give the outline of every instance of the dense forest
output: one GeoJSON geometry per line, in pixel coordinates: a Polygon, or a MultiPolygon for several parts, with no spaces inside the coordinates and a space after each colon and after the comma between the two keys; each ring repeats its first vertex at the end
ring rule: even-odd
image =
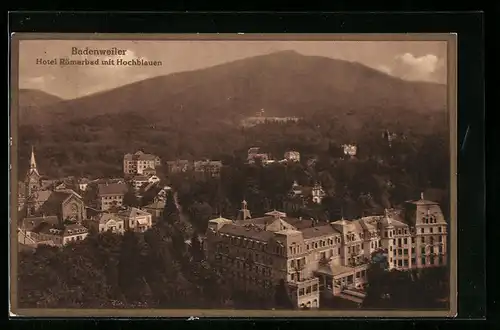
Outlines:
{"type": "Polygon", "coordinates": [[[182,222],[171,197],[165,208],[165,217],[151,229],[144,233],[126,232],[123,236],[110,233],[99,233],[91,232],[86,240],[59,248],[41,245],[34,251],[24,251],[20,253],[19,264],[19,307],[71,308],[217,308],[232,306],[231,296],[224,289],[221,276],[204,261],[200,243],[182,222]],[[189,245],[185,243],[186,239],[191,241],[189,245]]]}
{"type": "Polygon", "coordinates": [[[268,123],[245,129],[229,126],[208,127],[198,130],[150,129],[145,119],[123,116],[119,126],[112,126],[113,116],[107,116],[91,123],[73,123],[53,129],[22,126],[21,166],[28,164],[29,146],[35,143],[40,173],[56,177],[69,175],[93,177],[122,177],[122,158],[124,153],[139,149],[159,155],[163,161],[176,158],[199,159],[205,157],[222,160],[223,166],[220,179],[199,180],[190,175],[171,175],[160,169],[159,175],[178,191],[180,202],[202,232],[209,217],[221,214],[229,218],[237,214],[242,199],[246,199],[254,215],[260,215],[271,209],[281,209],[294,180],[304,186],[311,186],[318,181],[328,193],[321,206],[311,205],[310,214],[300,215],[317,218],[332,219],[342,216],[353,218],[383,212],[384,208],[400,206],[402,202],[418,198],[423,191],[427,198],[440,203],[447,219],[449,212],[449,140],[446,122],[441,115],[435,115],[425,123],[434,129],[409,129],[401,123],[373,119],[359,131],[349,131],[334,119],[320,116],[302,120],[297,123],[268,123]],[[302,162],[294,164],[252,165],[245,164],[247,148],[258,145],[279,160],[288,149],[300,151],[302,162]],[[356,143],[359,151],[354,159],[346,158],[341,147],[342,143],[356,143]],[[386,134],[387,130],[396,136],[389,145],[386,134]]]}

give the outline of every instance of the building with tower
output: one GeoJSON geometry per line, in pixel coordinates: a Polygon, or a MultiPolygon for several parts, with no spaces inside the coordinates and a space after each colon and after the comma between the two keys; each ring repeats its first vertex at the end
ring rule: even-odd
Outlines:
{"type": "Polygon", "coordinates": [[[61,244],[68,241],[65,237],[80,237],[86,234],[86,229],[81,225],[82,221],[86,219],[86,210],[82,196],[70,189],[49,189],[43,186],[42,179],[37,166],[34,149],[32,148],[30,160],[30,166],[24,181],[24,189],[25,193],[23,206],[18,213],[18,226],[22,237],[37,237],[45,241],[51,241],[46,237],[53,237],[53,242],[60,242],[61,244]],[[73,229],[65,230],[65,227],[71,225],[73,229]]]}
{"type": "Polygon", "coordinates": [[[443,266],[447,264],[447,223],[438,204],[424,199],[423,194],[419,200],[405,202],[404,208],[386,210],[383,215],[364,217],[352,220],[342,219],[321,224],[316,221],[288,217],[284,212],[274,211],[266,213],[264,217],[252,218],[247,204],[244,200],[237,220],[233,221],[222,217],[209,221],[204,248],[208,260],[223,273],[227,275],[229,281],[235,288],[247,290],[264,298],[272,299],[276,285],[283,279],[287,284],[289,296],[298,308],[304,307],[319,308],[320,297],[338,296],[360,303],[364,297],[363,288],[367,281],[367,270],[374,254],[381,253],[386,256],[389,268],[403,271],[421,268],[443,266]]]}

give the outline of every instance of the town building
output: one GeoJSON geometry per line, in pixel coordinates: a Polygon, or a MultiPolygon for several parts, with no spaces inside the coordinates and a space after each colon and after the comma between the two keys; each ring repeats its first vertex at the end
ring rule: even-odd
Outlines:
{"type": "Polygon", "coordinates": [[[290,213],[298,211],[306,207],[311,203],[317,204],[321,204],[322,201],[326,194],[321,184],[317,183],[312,186],[305,186],[299,185],[297,181],[294,181],[286,199],[284,202],[285,211],[290,213]]]}
{"type": "Polygon", "coordinates": [[[353,144],[346,144],[342,145],[344,155],[351,157],[355,157],[357,153],[357,146],[353,144]]]}
{"type": "Polygon", "coordinates": [[[195,161],[194,164],[194,169],[195,175],[196,175],[201,178],[219,178],[222,166],[222,162],[220,161],[208,160],[205,160],[201,161],[195,161]]]}
{"type": "Polygon", "coordinates": [[[152,154],[148,154],[141,151],[137,151],[136,153],[132,154],[129,153],[124,155],[123,162],[123,170],[125,175],[144,174],[144,170],[156,169],[157,167],[161,165],[161,161],[159,157],[152,154]]]}
{"type": "Polygon", "coordinates": [[[25,194],[24,207],[21,211],[21,216],[31,217],[46,216],[52,215],[57,217],[61,222],[68,221],[81,223],[86,217],[86,211],[82,196],[70,189],[49,190],[43,187],[40,175],[36,163],[34,150],[32,150],[30,161],[30,168],[25,178],[25,194]]]}
{"type": "Polygon", "coordinates": [[[98,192],[99,206],[100,210],[105,211],[109,209],[114,206],[119,207],[123,205],[123,198],[128,189],[127,184],[123,183],[104,183],[98,185],[98,192]]]}
{"type": "Polygon", "coordinates": [[[31,246],[35,247],[42,244],[56,246],[60,247],[71,242],[80,241],[84,240],[88,234],[88,230],[82,225],[77,223],[71,224],[62,224],[57,216],[42,216],[38,217],[28,217],[20,220],[21,223],[18,229],[18,241],[23,245],[31,246]]]}
{"type": "Polygon", "coordinates": [[[131,180],[132,187],[133,187],[135,191],[137,191],[142,187],[150,183],[149,178],[148,176],[142,175],[135,175],[131,180]]]}
{"type": "Polygon", "coordinates": [[[269,154],[261,152],[261,151],[259,147],[253,147],[248,149],[247,156],[247,162],[250,164],[254,164],[259,161],[264,164],[270,161],[270,158],[269,154]]]}
{"type": "Polygon", "coordinates": [[[191,162],[188,160],[175,160],[171,161],[166,161],[167,170],[169,174],[175,174],[188,172],[191,168],[191,162]]]}
{"type": "Polygon", "coordinates": [[[119,211],[116,215],[123,219],[124,223],[125,230],[129,230],[139,232],[144,232],[152,227],[152,215],[147,212],[134,207],[130,207],[119,211]]]}
{"type": "MultiPolygon", "coordinates": [[[[389,269],[406,270],[447,265],[447,223],[438,204],[434,202],[425,200],[422,195],[419,200],[407,202],[402,210],[386,210],[384,215],[365,217],[354,220],[343,219],[320,224],[316,221],[291,218],[282,212],[274,211],[267,213],[264,217],[250,218],[234,221],[220,217],[209,221],[209,226],[204,244],[205,254],[210,262],[225,275],[235,287],[272,299],[274,289],[280,280],[284,280],[287,285],[290,296],[298,308],[304,307],[319,308],[320,298],[335,296],[361,302],[364,296],[363,288],[367,281],[367,271],[373,253],[382,251],[387,257],[389,269]]],[[[245,202],[241,210],[248,209],[245,202]]]]}
{"type": "Polygon", "coordinates": [[[97,221],[90,222],[98,232],[105,232],[109,231],[118,234],[123,234],[125,230],[125,224],[123,218],[115,214],[111,213],[103,212],[98,217],[97,221]]]}
{"type": "Polygon", "coordinates": [[[152,218],[152,223],[154,224],[158,222],[163,216],[163,214],[166,203],[165,199],[161,200],[156,198],[153,202],[141,208],[150,214],[151,214],[152,218]]]}
{"type": "Polygon", "coordinates": [[[296,151],[287,151],[286,153],[285,151],[284,158],[285,160],[291,162],[300,162],[300,153],[296,151]]]}
{"type": "Polygon", "coordinates": [[[88,186],[91,181],[89,179],[85,178],[80,178],[82,179],[78,180],[78,187],[80,191],[84,192],[86,191],[88,186]]]}
{"type": "Polygon", "coordinates": [[[155,168],[147,168],[143,170],[143,175],[150,177],[158,175],[157,174],[157,172],[155,168]]]}
{"type": "Polygon", "coordinates": [[[36,164],[34,149],[32,148],[30,160],[30,167],[25,177],[23,191],[24,189],[24,202],[18,213],[18,237],[19,243],[34,246],[41,244],[45,244],[61,246],[71,241],[84,239],[87,234],[86,229],[81,224],[87,217],[85,205],[82,196],[70,189],[58,189],[52,184],[47,185],[42,179],[36,164]]]}

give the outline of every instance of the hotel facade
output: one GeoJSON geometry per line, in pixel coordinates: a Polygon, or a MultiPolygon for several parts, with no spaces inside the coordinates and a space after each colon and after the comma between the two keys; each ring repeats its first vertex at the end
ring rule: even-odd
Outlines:
{"type": "Polygon", "coordinates": [[[389,269],[406,270],[421,268],[443,266],[447,264],[447,225],[440,207],[437,203],[425,200],[422,195],[419,200],[406,202],[402,210],[386,210],[384,215],[365,217],[354,220],[341,220],[320,224],[316,221],[291,218],[282,212],[272,211],[259,218],[251,218],[245,201],[240,212],[243,216],[234,221],[220,217],[209,221],[209,225],[204,246],[207,259],[238,289],[253,293],[264,298],[272,299],[276,285],[282,280],[287,284],[289,295],[297,308],[319,308],[320,297],[338,296],[360,303],[364,297],[363,288],[367,281],[367,270],[371,261],[372,252],[382,251],[386,254],[389,269]]]}

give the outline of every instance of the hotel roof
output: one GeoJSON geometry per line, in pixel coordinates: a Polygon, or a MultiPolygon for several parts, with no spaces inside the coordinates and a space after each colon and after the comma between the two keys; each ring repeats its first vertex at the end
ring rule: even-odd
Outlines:
{"type": "Polygon", "coordinates": [[[158,157],[152,154],[148,154],[141,151],[137,151],[136,153],[132,154],[129,153],[124,155],[124,159],[127,160],[156,160],[158,157]]]}
{"type": "Polygon", "coordinates": [[[301,230],[304,239],[316,238],[318,237],[335,235],[336,236],[340,236],[340,234],[329,224],[325,225],[314,227],[303,229],[301,230]]]}
{"type": "Polygon", "coordinates": [[[256,240],[266,242],[271,239],[275,234],[272,232],[260,229],[258,227],[246,226],[242,226],[231,224],[225,224],[219,231],[219,233],[242,237],[256,240]]]}

